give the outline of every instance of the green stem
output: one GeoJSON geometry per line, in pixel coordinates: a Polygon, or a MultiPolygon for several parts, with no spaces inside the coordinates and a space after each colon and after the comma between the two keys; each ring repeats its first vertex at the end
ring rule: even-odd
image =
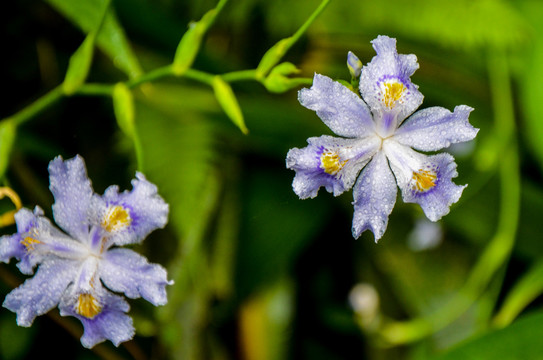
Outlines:
{"type": "Polygon", "coordinates": [[[113,92],[114,85],[104,84],[87,83],[83,85],[76,91],[75,95],[90,96],[108,96],[108,97],[112,96],[113,92]]]}
{"type": "Polygon", "coordinates": [[[501,328],[508,326],[524,309],[528,305],[540,295],[543,291],[543,261],[540,260],[523,276],[509,293],[503,303],[502,307],[493,320],[492,324],[494,327],[501,328]]]}
{"type": "Polygon", "coordinates": [[[298,85],[302,85],[311,86],[313,83],[313,78],[292,78],[293,81],[296,81],[297,86],[298,85]]]}
{"type": "Polygon", "coordinates": [[[10,118],[16,126],[26,122],[34,117],[41,112],[53,105],[63,97],[63,91],[62,86],[58,86],[46,94],[36,100],[31,104],[26,107],[10,117],[9,117],[1,121],[5,121],[10,118]]]}
{"type": "Polygon", "coordinates": [[[255,68],[250,70],[244,70],[231,72],[221,75],[222,79],[227,82],[246,81],[252,80],[256,80],[256,72],[255,68]]]}
{"type": "MultiPolygon", "coordinates": [[[[61,99],[65,95],[61,84],[31,104],[10,117],[0,120],[5,121],[10,118],[16,126],[25,122],[31,119],[61,99]]],[[[126,82],[127,87],[132,89],[142,84],[158,80],[169,77],[176,77],[171,65],[167,65],[162,67],[152,70],[136,78],[126,82]]],[[[90,83],[79,86],[74,94],[84,96],[112,96],[114,85],[106,84],[94,84],[90,83]]],[[[258,79],[256,68],[226,73],[220,76],[225,82],[250,81],[258,79]]],[[[287,49],[299,39],[316,18],[324,9],[331,0],[323,0],[319,6],[293,36],[289,38],[289,43],[287,49]]],[[[201,71],[192,69],[187,69],[182,76],[205,84],[211,86],[215,75],[201,71]]],[[[298,80],[300,85],[311,85],[312,79],[299,78],[298,80]]],[[[220,0],[216,8],[218,13],[226,4],[228,0],[220,0]]],[[[101,21],[97,27],[101,26],[101,21]]],[[[108,10],[106,6],[104,11],[108,10]]]]}
{"type": "Polygon", "coordinates": [[[217,14],[221,12],[222,8],[225,6],[228,1],[229,0],[220,0],[216,7],[215,7],[217,14]]]}
{"type": "MultiPolygon", "coordinates": [[[[125,84],[130,88],[134,88],[144,83],[158,80],[169,77],[184,77],[189,79],[198,81],[211,86],[214,75],[209,73],[193,69],[188,69],[181,75],[177,76],[173,70],[172,65],[168,65],[153,70],[135,79],[129,81],[125,84]]],[[[255,70],[248,70],[246,71],[238,71],[225,74],[227,75],[230,81],[252,80],[255,77],[250,74],[255,70]]]]}
{"type": "Polygon", "coordinates": [[[283,57],[288,51],[299,39],[325,8],[331,0],[323,0],[321,3],[299,29],[291,36],[283,39],[279,41],[269,49],[265,53],[259,63],[256,70],[256,78],[260,81],[264,80],[268,75],[272,69],[283,57]]]}
{"type": "Polygon", "coordinates": [[[137,167],[139,171],[143,173],[144,171],[144,153],[142,143],[139,136],[139,133],[136,128],[133,135],[133,140],[136,157],[137,167]]]}
{"type": "Polygon", "coordinates": [[[153,70],[127,82],[126,84],[128,88],[134,88],[144,83],[145,83],[161,79],[167,77],[173,77],[174,75],[171,65],[167,65],[153,70]]]}
{"type": "Polygon", "coordinates": [[[322,12],[326,7],[329,4],[330,0],[323,0],[319,6],[317,8],[306,21],[295,33],[291,38],[292,40],[290,44],[294,44],[307,30],[315,20],[322,12]]]}
{"type": "Polygon", "coordinates": [[[499,166],[499,172],[501,184],[500,191],[500,204],[499,221],[496,233],[474,267],[468,279],[457,295],[439,311],[428,316],[415,319],[405,322],[396,322],[385,325],[381,331],[381,335],[388,343],[397,345],[417,341],[443,328],[455,320],[472,306],[476,299],[481,296],[496,273],[507,261],[512,251],[518,225],[520,202],[520,176],[518,148],[514,138],[515,128],[514,113],[507,59],[504,54],[489,54],[489,70],[496,130],[495,136],[508,146],[496,151],[502,151],[499,166]]]}
{"type": "Polygon", "coordinates": [[[210,86],[212,86],[213,82],[213,80],[216,75],[211,74],[197,70],[192,69],[188,69],[183,75],[184,77],[201,82],[210,86]]]}

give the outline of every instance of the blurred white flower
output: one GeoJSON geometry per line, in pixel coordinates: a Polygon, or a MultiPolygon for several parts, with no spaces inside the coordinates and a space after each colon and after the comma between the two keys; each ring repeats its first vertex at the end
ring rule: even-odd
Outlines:
{"type": "Polygon", "coordinates": [[[372,326],[372,324],[376,324],[375,320],[378,319],[379,309],[379,296],[377,291],[373,285],[366,283],[359,283],[351,289],[348,299],[350,304],[360,321],[360,325],[366,328],[367,327],[372,326]]]}
{"type": "Polygon", "coordinates": [[[439,223],[430,221],[425,218],[421,218],[417,220],[413,229],[409,234],[407,240],[407,244],[409,248],[413,251],[422,251],[434,248],[440,245],[443,239],[443,231],[441,226],[439,223]]]}

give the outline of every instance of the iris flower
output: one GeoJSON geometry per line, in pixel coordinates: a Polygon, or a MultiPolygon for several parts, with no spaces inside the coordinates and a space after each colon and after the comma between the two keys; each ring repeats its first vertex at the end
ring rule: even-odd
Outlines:
{"type": "MultiPolygon", "coordinates": [[[[340,137],[326,136],[308,138],[308,147],[300,149],[294,148],[287,153],[286,166],[296,172],[292,188],[301,199],[314,198],[322,186],[336,196],[353,188],[354,210],[352,233],[356,239],[366,230],[372,231],[376,242],[382,237],[388,224],[388,218],[396,202],[398,186],[401,190],[403,201],[409,203],[418,203],[428,218],[435,222],[448,213],[451,205],[458,201],[465,186],[453,184],[452,179],[457,176],[456,165],[452,156],[447,153],[426,155],[418,151],[436,151],[457,143],[472,140],[478,131],[467,121],[472,108],[464,105],[457,106],[453,112],[441,107],[433,107],[414,112],[422,104],[423,96],[409,78],[419,66],[415,55],[397,54],[395,39],[379,35],[372,43],[376,53],[372,61],[361,69],[358,93],[323,75],[315,74],[312,87],[299,90],[299,101],[305,107],[314,111],[331,130],[340,137]]],[[[348,65],[352,75],[358,75],[358,60],[351,52],[348,57],[348,65]]]]}
{"type": "Polygon", "coordinates": [[[54,226],[44,215],[38,206],[32,211],[23,207],[15,216],[18,233],[0,238],[0,261],[8,263],[12,257],[20,261],[16,264],[22,273],[34,276],[8,294],[2,305],[17,314],[18,326],[30,327],[36,316],[44,314],[58,305],[62,316],[74,316],[82,322],[85,331],[80,341],[87,349],[109,338],[116,346],[134,336],[132,320],[127,314],[129,305],[124,298],[115,293],[123,293],[130,298],[142,297],[156,306],[166,304],[167,300],[165,286],[174,283],[167,280],[166,270],[160,265],[149,263],[146,258],[131,250],[120,246],[142,242],[149,233],[166,225],[169,207],[157,193],[157,188],[140,173],[136,173],[136,179],[132,180],[133,191],[119,193],[118,186],[110,186],[102,196],[94,193],[82,158],[78,156],[65,161],[59,156],[49,164],[50,188],[54,196],[53,213],[56,222],[63,231],[54,226]]]}

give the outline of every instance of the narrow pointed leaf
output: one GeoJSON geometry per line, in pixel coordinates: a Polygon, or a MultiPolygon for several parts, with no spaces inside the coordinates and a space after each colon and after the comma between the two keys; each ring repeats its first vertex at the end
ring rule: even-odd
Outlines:
{"type": "Polygon", "coordinates": [[[135,125],[134,127],[135,117],[134,100],[131,92],[128,88],[124,83],[119,83],[114,87],[113,94],[113,103],[114,111],[118,124],[121,129],[128,137],[133,138],[135,133],[135,125]]]}
{"type": "Polygon", "coordinates": [[[94,52],[94,45],[96,36],[94,32],[91,32],[85,39],[81,45],[71,57],[63,85],[63,89],[66,94],[69,95],[73,94],[86,80],[91,65],[94,52]]]}
{"type": "Polygon", "coordinates": [[[204,36],[208,29],[210,28],[218,14],[226,2],[225,0],[221,0],[216,8],[210,10],[202,17],[200,21],[191,23],[189,24],[189,28],[183,36],[177,48],[173,63],[173,67],[172,68],[175,74],[179,76],[183,74],[185,71],[191,67],[198,53],[204,36]]]}
{"type": "Polygon", "coordinates": [[[495,319],[495,324],[500,327],[507,325],[513,321],[522,311],[527,306],[539,296],[543,291],[543,261],[540,260],[534,264],[532,268],[523,276],[508,294],[500,311],[495,319]]]}
{"type": "Polygon", "coordinates": [[[306,32],[309,27],[326,7],[331,0],[323,0],[319,6],[314,11],[299,29],[291,36],[283,39],[279,41],[268,50],[263,56],[256,70],[256,75],[258,79],[264,79],[270,71],[282,58],[290,48],[293,45],[297,42],[302,35],[306,32]]]}
{"type": "MultiPolygon", "coordinates": [[[[96,44],[113,62],[116,67],[132,78],[136,77],[142,74],[142,70],[137,58],[130,45],[125,33],[118,20],[113,10],[110,6],[106,14],[101,28],[96,38],[96,44]]],[[[107,0],[46,0],[50,5],[78,27],[85,33],[89,33],[93,31],[100,18],[102,11],[107,0]]]]}
{"type": "Polygon", "coordinates": [[[300,71],[295,65],[289,62],[283,62],[273,68],[269,74],[263,82],[264,85],[268,91],[276,93],[282,93],[301,85],[309,85],[312,83],[312,79],[300,78],[292,78],[288,77],[299,73],[300,71]]]}
{"type": "Polygon", "coordinates": [[[266,52],[263,56],[257,68],[257,78],[262,78],[266,76],[275,65],[279,62],[289,49],[294,43],[293,37],[289,37],[279,41],[269,49],[266,52]]]}
{"type": "Polygon", "coordinates": [[[212,81],[212,85],[216,98],[226,114],[232,121],[244,134],[247,134],[248,132],[241,109],[234,93],[232,89],[228,83],[223,80],[220,76],[215,76],[212,81]]]}
{"type": "Polygon", "coordinates": [[[16,131],[16,127],[13,122],[9,120],[6,120],[0,123],[0,181],[4,176],[6,171],[9,164],[9,160],[12,147],[15,139],[16,131]]]}
{"type": "MultiPolygon", "coordinates": [[[[543,39],[539,36],[534,36],[530,49],[528,59],[528,67],[529,71],[524,72],[520,78],[520,87],[521,95],[519,98],[522,104],[525,126],[525,130],[521,133],[526,139],[540,167],[543,168],[543,145],[541,141],[543,134],[543,125],[540,114],[540,104],[541,94],[540,85],[543,80],[543,69],[541,66],[543,59],[543,39]]],[[[543,4],[539,2],[530,1],[532,2],[523,2],[523,9],[529,21],[534,27],[539,34],[543,29],[543,25],[540,20],[540,15],[543,11],[543,4]]]]}

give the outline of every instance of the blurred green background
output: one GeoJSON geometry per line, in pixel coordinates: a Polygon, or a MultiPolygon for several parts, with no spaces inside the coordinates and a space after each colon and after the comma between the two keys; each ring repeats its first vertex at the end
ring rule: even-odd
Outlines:
{"type": "MultiPolygon", "coordinates": [[[[316,115],[297,103],[297,88],[274,94],[255,80],[231,82],[249,132],[244,136],[221,108],[210,85],[187,77],[168,77],[134,87],[135,123],[140,149],[117,125],[111,96],[78,92],[54,103],[13,129],[0,121],[0,169],[3,183],[19,193],[25,207],[42,206],[51,217],[52,197],[48,190],[47,163],[55,156],[83,155],[96,192],[101,193],[112,183],[128,189],[138,163],[171,207],[170,221],[166,229],[154,232],[137,250],[167,267],[175,285],[168,288],[169,305],[156,309],[141,300],[130,300],[137,336],[117,349],[109,341],[89,351],[80,346],[81,325],[73,318],[59,318],[57,310],[37,319],[31,329],[17,328],[12,312],[0,310],[0,359],[32,359],[38,356],[80,359],[382,359],[541,359],[543,347],[538,340],[543,329],[541,303],[543,246],[541,220],[543,212],[543,122],[540,115],[543,102],[543,2],[533,0],[387,1],[333,0],[283,58],[300,68],[299,78],[311,78],[315,72],[337,79],[351,80],[345,63],[348,50],[355,52],[365,65],[375,54],[369,42],[380,34],[397,38],[399,53],[417,55],[420,68],[411,79],[425,96],[422,107],[468,105],[475,108],[469,121],[481,131],[473,143],[448,149],[458,161],[458,184],[470,184],[449,215],[434,226],[426,224],[420,207],[398,200],[384,237],[375,245],[371,232],[354,241],[351,234],[352,193],[335,198],[322,189],[317,199],[299,200],[290,187],[295,172],[285,169],[285,155],[291,147],[304,147],[308,137],[331,133],[316,115]],[[408,319],[427,319],[407,329],[386,326],[408,319]]],[[[12,116],[62,83],[72,54],[80,47],[103,0],[18,0],[5,10],[0,25],[3,42],[1,120],[12,116]]],[[[105,21],[101,32],[86,83],[114,85],[171,63],[180,40],[190,24],[218,4],[211,0],[112,0],[108,26],[105,21]]],[[[321,1],[243,0],[227,2],[204,37],[192,68],[212,75],[256,68],[265,52],[280,40],[294,34],[319,5],[321,1]]],[[[24,278],[12,264],[0,264],[0,293],[2,298],[24,278]]],[[[3,212],[12,208],[6,198],[0,204],[3,212]]],[[[3,235],[15,232],[14,226],[3,228],[3,235]]]]}

